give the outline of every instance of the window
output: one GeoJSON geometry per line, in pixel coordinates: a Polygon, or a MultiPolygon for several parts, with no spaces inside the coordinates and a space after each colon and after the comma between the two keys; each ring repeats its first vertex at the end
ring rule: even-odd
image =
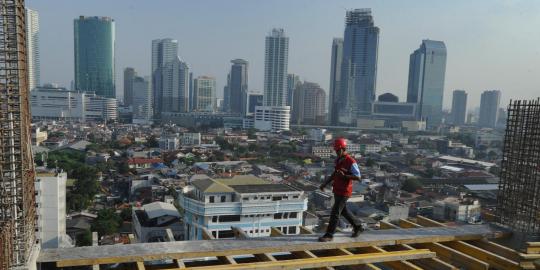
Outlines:
{"type": "Polygon", "coordinates": [[[211,231],[212,236],[215,238],[217,237],[217,232],[215,231],[211,231]]]}
{"type": "Polygon", "coordinates": [[[294,195],[293,198],[295,199],[299,198],[299,195],[294,195]]]}
{"type": "Polygon", "coordinates": [[[220,221],[218,222],[237,222],[241,220],[240,215],[226,215],[222,216],[219,216],[218,220],[220,221]]]}
{"type": "Polygon", "coordinates": [[[218,218],[218,216],[213,216],[212,218],[212,222],[217,222],[218,218]]]}
{"type": "Polygon", "coordinates": [[[274,215],[274,219],[282,219],[282,213],[275,213],[274,215]]]}
{"type": "Polygon", "coordinates": [[[243,197],[243,199],[242,197],[243,201],[248,201],[250,199],[247,197],[243,197]]]}
{"type": "Polygon", "coordinates": [[[289,234],[296,234],[296,226],[289,226],[289,234]]]}
{"type": "Polygon", "coordinates": [[[273,196],[272,199],[272,201],[278,201],[282,200],[282,197],[280,196],[273,196]]]}
{"type": "Polygon", "coordinates": [[[289,214],[289,218],[294,219],[292,218],[297,218],[297,212],[292,212],[290,213],[289,214]]]}
{"type": "Polygon", "coordinates": [[[220,239],[225,238],[234,238],[235,236],[234,237],[234,232],[231,230],[221,230],[223,231],[219,231],[218,234],[220,239]]]}
{"type": "Polygon", "coordinates": [[[224,196],[221,196],[221,200],[222,204],[224,202],[226,202],[226,196],[222,195],[224,196]]]}
{"type": "Polygon", "coordinates": [[[288,214],[290,213],[283,213],[283,219],[287,219],[288,218],[288,214]]]}
{"type": "Polygon", "coordinates": [[[256,196],[252,199],[257,200],[259,198],[256,196]]]}
{"type": "Polygon", "coordinates": [[[210,203],[214,203],[214,196],[209,196],[209,201],[210,203]]]}
{"type": "Polygon", "coordinates": [[[259,229],[257,229],[256,228],[255,233],[259,233],[259,229]]]}

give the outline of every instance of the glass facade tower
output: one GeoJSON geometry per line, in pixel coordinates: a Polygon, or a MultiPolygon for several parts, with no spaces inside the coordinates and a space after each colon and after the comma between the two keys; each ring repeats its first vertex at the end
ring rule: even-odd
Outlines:
{"type": "Polygon", "coordinates": [[[82,16],[74,20],[74,43],[75,65],[75,90],[84,91],[94,91],[97,95],[111,98],[116,98],[115,76],[115,24],[114,20],[108,17],[89,17],[82,16]]]}

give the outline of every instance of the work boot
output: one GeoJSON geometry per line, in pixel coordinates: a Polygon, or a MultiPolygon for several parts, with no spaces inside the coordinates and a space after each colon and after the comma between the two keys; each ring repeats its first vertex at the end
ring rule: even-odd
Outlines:
{"type": "Polygon", "coordinates": [[[351,237],[356,238],[360,233],[364,231],[363,227],[361,226],[363,225],[358,225],[353,228],[353,232],[351,236],[351,237]]]}
{"type": "Polygon", "coordinates": [[[330,234],[326,233],[326,234],[318,238],[318,241],[321,242],[329,242],[333,240],[333,236],[330,234]]]}

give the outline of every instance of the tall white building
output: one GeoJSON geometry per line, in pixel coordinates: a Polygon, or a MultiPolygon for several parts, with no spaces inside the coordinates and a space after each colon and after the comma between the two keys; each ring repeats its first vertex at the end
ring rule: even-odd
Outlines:
{"type": "Polygon", "coordinates": [[[113,121],[117,119],[117,100],[113,98],[106,98],[96,95],[92,92],[87,92],[71,91],[51,85],[46,85],[42,87],[38,87],[30,93],[30,104],[32,117],[38,119],[66,119],[82,121],[113,121]]]}
{"type": "Polygon", "coordinates": [[[161,74],[162,100],[161,105],[162,107],[161,112],[189,112],[189,67],[185,62],[181,61],[179,57],[176,57],[175,59],[165,64],[161,69],[161,74]]]}
{"type": "Polygon", "coordinates": [[[26,13],[26,28],[27,38],[26,42],[27,50],[27,62],[28,82],[29,90],[32,90],[36,87],[40,85],[40,65],[39,42],[39,13],[36,11],[25,7],[26,13]]]}
{"type": "Polygon", "coordinates": [[[290,117],[291,115],[289,106],[255,106],[254,128],[263,131],[267,131],[274,132],[285,131],[290,129],[290,117]]]}
{"type": "Polygon", "coordinates": [[[216,82],[215,78],[206,76],[198,76],[194,81],[194,106],[193,110],[195,111],[210,112],[214,112],[216,109],[216,82]]]}
{"type": "Polygon", "coordinates": [[[287,106],[287,86],[288,64],[288,56],[289,38],[285,34],[284,29],[273,29],[266,38],[265,43],[265,63],[264,86],[264,97],[263,104],[266,106],[287,106]]]}
{"type": "Polygon", "coordinates": [[[42,248],[63,248],[72,246],[72,241],[66,233],[66,189],[67,173],[63,172],[37,172],[35,186],[36,194],[36,201],[38,213],[37,225],[38,229],[38,236],[40,240],[42,248]]]}
{"type": "Polygon", "coordinates": [[[140,77],[134,77],[132,84],[132,93],[133,123],[147,123],[151,121],[152,117],[152,91],[149,79],[147,76],[146,78],[140,77]]]}
{"type": "Polygon", "coordinates": [[[162,78],[161,69],[168,63],[177,59],[178,55],[178,41],[170,38],[163,39],[158,39],[152,40],[152,48],[151,71],[152,80],[151,83],[153,91],[154,115],[159,117],[162,110],[163,93],[162,82],[162,78]]]}

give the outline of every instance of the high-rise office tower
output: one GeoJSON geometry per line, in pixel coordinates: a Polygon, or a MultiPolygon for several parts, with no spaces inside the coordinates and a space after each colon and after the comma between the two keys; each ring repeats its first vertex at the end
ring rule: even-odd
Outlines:
{"type": "Polygon", "coordinates": [[[287,77],[287,101],[286,105],[289,106],[293,106],[294,101],[294,92],[296,88],[300,82],[300,79],[298,75],[292,74],[288,74],[287,77]]]}
{"type": "Polygon", "coordinates": [[[441,41],[427,40],[423,40],[420,48],[414,51],[410,56],[407,102],[412,103],[417,103],[417,119],[426,119],[428,128],[436,127],[441,123],[445,73],[446,65],[446,57],[447,53],[445,44],[441,41]]]}
{"type": "Polygon", "coordinates": [[[207,76],[198,76],[194,81],[194,111],[210,112],[214,112],[216,109],[216,82],[215,78],[207,76]]]}
{"type": "Polygon", "coordinates": [[[25,7],[26,15],[26,30],[27,62],[28,82],[30,91],[36,87],[40,85],[40,64],[39,41],[39,15],[37,11],[25,7]]]}
{"type": "Polygon", "coordinates": [[[343,57],[343,38],[334,38],[332,43],[331,58],[330,84],[329,93],[329,125],[338,125],[338,116],[339,106],[337,105],[339,94],[341,87],[341,65],[343,57]]]}
{"type": "Polygon", "coordinates": [[[145,78],[141,77],[135,76],[132,81],[133,99],[132,98],[133,118],[133,123],[146,123],[152,119],[152,103],[152,91],[150,83],[150,78],[146,77],[145,78]]]}
{"type": "Polygon", "coordinates": [[[264,106],[287,106],[287,79],[288,57],[289,38],[285,34],[284,29],[273,29],[266,38],[265,43],[265,63],[264,86],[264,106]]]}
{"type": "Polygon", "coordinates": [[[249,94],[248,103],[248,114],[251,114],[255,112],[255,107],[258,106],[263,106],[263,95],[261,94],[255,93],[251,93],[249,94]]]}
{"type": "Polygon", "coordinates": [[[154,116],[155,118],[159,118],[162,111],[163,92],[162,79],[162,68],[168,63],[177,59],[178,55],[178,41],[170,38],[163,39],[158,39],[152,40],[152,48],[151,71],[151,76],[152,78],[151,83],[153,91],[153,98],[154,106],[153,104],[154,116]]]}
{"type": "Polygon", "coordinates": [[[161,112],[189,112],[189,66],[177,57],[174,60],[167,62],[164,66],[160,68],[161,78],[161,94],[162,92],[161,112]]]}
{"type": "Polygon", "coordinates": [[[194,109],[194,83],[193,72],[190,72],[189,75],[189,88],[188,86],[189,92],[189,111],[195,110],[194,109]]]}
{"type": "Polygon", "coordinates": [[[308,82],[304,82],[298,84],[294,92],[294,104],[292,107],[292,121],[297,124],[324,125],[326,118],[325,112],[326,98],[326,92],[316,83],[308,82]]]}
{"type": "Polygon", "coordinates": [[[248,79],[248,61],[241,59],[235,59],[231,61],[232,64],[230,72],[228,76],[228,83],[226,87],[227,93],[223,93],[226,95],[225,100],[225,106],[229,106],[226,111],[237,114],[245,115],[247,111],[248,79]]]}
{"type": "Polygon", "coordinates": [[[340,110],[339,115],[341,124],[353,124],[358,115],[365,115],[371,113],[371,105],[375,98],[377,69],[378,47],[379,28],[375,26],[370,9],[356,9],[347,11],[346,15],[343,48],[343,53],[341,67],[341,89],[340,94],[337,99],[340,110]]]}
{"type": "Polygon", "coordinates": [[[457,125],[464,125],[465,123],[467,104],[467,93],[463,90],[454,90],[453,93],[452,105],[451,114],[451,120],[452,124],[457,125]]]}
{"type": "Polygon", "coordinates": [[[133,103],[133,81],[137,74],[134,68],[128,67],[124,69],[124,96],[123,98],[125,107],[126,106],[131,106],[133,103]]]}
{"type": "Polygon", "coordinates": [[[94,91],[97,95],[111,98],[116,98],[115,76],[115,24],[114,20],[108,17],[89,17],[82,16],[74,20],[74,36],[75,68],[75,89],[79,91],[94,91]]]}
{"type": "Polygon", "coordinates": [[[481,127],[491,127],[491,128],[495,127],[498,119],[501,92],[498,90],[492,90],[490,91],[484,91],[481,95],[480,113],[479,116],[478,125],[481,127]]]}

